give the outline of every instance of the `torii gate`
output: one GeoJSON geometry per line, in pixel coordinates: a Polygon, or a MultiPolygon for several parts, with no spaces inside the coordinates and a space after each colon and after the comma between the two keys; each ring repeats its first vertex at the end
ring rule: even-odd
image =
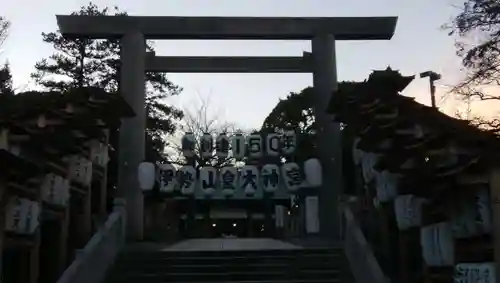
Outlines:
{"type": "Polygon", "coordinates": [[[321,129],[318,134],[318,157],[322,160],[324,181],[319,196],[320,234],[325,237],[337,237],[339,225],[337,207],[339,196],[343,190],[342,173],[342,151],[339,125],[332,122],[332,118],[325,111],[333,92],[337,90],[337,79],[335,53],[335,40],[387,40],[393,37],[398,17],[277,18],[273,17],[186,17],[92,16],[58,15],[57,20],[60,31],[64,36],[100,39],[121,38],[121,70],[120,87],[121,93],[137,114],[134,118],[124,119],[120,129],[118,193],[127,200],[128,237],[135,239],[142,239],[143,227],[143,199],[137,177],[137,167],[144,160],[145,102],[145,71],[170,72],[236,73],[267,73],[280,72],[313,73],[313,96],[315,115],[321,129]],[[188,39],[211,40],[217,39],[248,40],[311,40],[312,52],[306,53],[301,57],[165,57],[146,54],[145,39],[160,39],[181,40],[188,39]]]}

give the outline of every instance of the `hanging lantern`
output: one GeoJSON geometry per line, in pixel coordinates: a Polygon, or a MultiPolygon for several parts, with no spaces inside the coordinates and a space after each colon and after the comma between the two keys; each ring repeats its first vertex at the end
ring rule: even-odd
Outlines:
{"type": "Polygon", "coordinates": [[[177,186],[176,171],[177,171],[174,165],[170,164],[171,163],[168,163],[164,164],[160,164],[158,168],[159,186],[159,188],[160,192],[171,193],[175,190],[177,186]]]}
{"type": "Polygon", "coordinates": [[[92,182],[92,174],[93,172],[92,161],[88,160],[89,159],[81,158],[83,159],[81,163],[83,172],[84,172],[84,183],[86,186],[90,186],[92,182]]]}
{"type": "Polygon", "coordinates": [[[24,229],[23,225],[23,221],[21,221],[22,212],[23,208],[22,206],[23,204],[20,197],[15,196],[11,196],[8,200],[6,205],[5,212],[5,218],[6,216],[5,225],[5,230],[13,232],[19,232],[24,229]]]}
{"type": "Polygon", "coordinates": [[[246,153],[246,148],[245,139],[243,135],[239,133],[234,136],[233,136],[231,141],[232,145],[232,149],[233,157],[237,160],[241,160],[245,157],[246,153]]]}
{"type": "Polygon", "coordinates": [[[279,186],[280,176],[280,171],[278,165],[272,164],[267,164],[262,167],[261,172],[261,180],[264,192],[272,193],[276,192],[279,186]]]}
{"type": "Polygon", "coordinates": [[[422,206],[426,199],[421,198],[411,195],[400,195],[395,198],[394,203],[394,207],[396,218],[397,223],[399,230],[406,230],[412,227],[417,227],[421,225],[422,221],[422,206]]]}
{"type": "Polygon", "coordinates": [[[27,220],[31,217],[30,212],[31,214],[31,208],[30,210],[31,201],[28,199],[22,198],[20,199],[21,205],[20,222],[21,222],[18,228],[17,232],[22,234],[26,234],[29,230],[29,225],[28,227],[29,221],[27,220]]]}
{"type": "Polygon", "coordinates": [[[200,168],[200,177],[199,179],[200,183],[200,187],[204,194],[208,196],[209,196],[213,195],[216,191],[216,179],[217,171],[214,167],[208,166],[200,168]]]}
{"type": "Polygon", "coordinates": [[[179,169],[178,173],[178,177],[179,187],[183,195],[192,195],[194,192],[196,185],[196,169],[192,166],[183,166],[179,169]]]}
{"type": "Polygon", "coordinates": [[[488,189],[480,189],[476,194],[476,201],[477,209],[479,213],[479,225],[483,233],[490,233],[492,230],[493,222],[492,216],[493,214],[491,208],[491,201],[488,189]]]}
{"type": "Polygon", "coordinates": [[[262,155],[262,138],[260,134],[256,133],[257,134],[252,134],[247,137],[248,152],[248,156],[252,158],[260,158],[262,155]]]}
{"type": "Polygon", "coordinates": [[[322,167],[320,162],[319,159],[315,158],[310,158],[304,162],[304,172],[306,183],[308,187],[320,187],[322,184],[322,167]]]}
{"type": "Polygon", "coordinates": [[[38,228],[39,224],[40,207],[38,202],[30,201],[29,200],[28,206],[28,210],[26,228],[26,233],[29,234],[33,234],[36,230],[38,228]]]}
{"type": "Polygon", "coordinates": [[[213,155],[213,138],[211,134],[209,133],[204,133],[200,139],[200,154],[202,158],[207,159],[212,157],[213,155]]]}
{"type": "Polygon", "coordinates": [[[422,253],[425,263],[429,266],[453,266],[454,262],[454,241],[452,235],[452,231],[450,223],[442,222],[421,228],[421,241],[422,253]]]}
{"type": "Polygon", "coordinates": [[[190,158],[194,157],[195,144],[196,142],[194,134],[191,132],[186,132],[182,138],[181,141],[181,145],[183,156],[186,158],[190,158]]]}
{"type": "Polygon", "coordinates": [[[256,166],[250,165],[246,165],[241,169],[240,187],[244,192],[247,195],[254,195],[256,192],[258,188],[259,180],[259,172],[256,166]]]}
{"type": "Polygon", "coordinates": [[[374,172],[376,181],[375,183],[377,196],[380,202],[387,202],[393,200],[397,196],[398,192],[397,188],[398,186],[398,181],[399,177],[396,175],[385,170],[381,172],[374,172]]]}
{"type": "Polygon", "coordinates": [[[64,207],[68,206],[70,198],[70,182],[68,179],[64,178],[63,177],[62,181],[60,193],[58,196],[57,203],[64,207]]]}
{"type": "Polygon", "coordinates": [[[294,192],[298,191],[302,187],[304,183],[304,179],[302,175],[302,173],[298,164],[297,163],[289,162],[291,163],[286,163],[282,165],[281,172],[282,175],[287,188],[290,192],[294,192]]]}
{"type": "Polygon", "coordinates": [[[153,163],[149,162],[141,162],[138,167],[138,179],[141,190],[148,191],[152,189],[154,185],[155,181],[155,166],[153,163]]]}
{"type": "Polygon", "coordinates": [[[266,135],[266,154],[269,156],[276,156],[280,155],[280,147],[281,139],[279,135],[275,133],[271,133],[266,135]]]}
{"type": "Polygon", "coordinates": [[[227,197],[228,196],[233,196],[237,188],[238,175],[237,168],[233,166],[226,166],[221,168],[220,173],[220,181],[222,194],[227,197]]]}
{"type": "Polygon", "coordinates": [[[293,131],[285,131],[282,136],[282,145],[281,149],[283,154],[288,155],[292,154],[295,152],[297,144],[296,137],[296,133],[293,131]]]}
{"type": "Polygon", "coordinates": [[[56,190],[55,185],[56,175],[52,173],[48,173],[50,174],[46,174],[40,188],[42,200],[47,202],[48,203],[52,203],[55,201],[53,200],[55,193],[56,190]]]}
{"type": "Polygon", "coordinates": [[[228,156],[229,146],[229,142],[230,144],[229,137],[224,133],[220,133],[216,140],[216,156],[220,158],[227,158],[228,156]]]}
{"type": "Polygon", "coordinates": [[[453,277],[453,282],[476,283],[496,282],[496,267],[495,262],[482,262],[480,263],[458,263],[455,267],[453,277]]]}

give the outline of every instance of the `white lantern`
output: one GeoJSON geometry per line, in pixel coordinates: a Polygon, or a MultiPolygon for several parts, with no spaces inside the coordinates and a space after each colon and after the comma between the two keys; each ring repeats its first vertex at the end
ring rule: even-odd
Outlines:
{"type": "Polygon", "coordinates": [[[29,209],[26,226],[26,232],[29,234],[33,234],[36,230],[38,228],[39,224],[40,206],[38,202],[30,201],[29,202],[29,209]]]}
{"type": "Polygon", "coordinates": [[[183,156],[187,158],[191,158],[194,156],[195,144],[196,142],[194,134],[190,132],[186,132],[183,136],[181,140],[181,145],[183,156]]]}
{"type": "Polygon", "coordinates": [[[393,200],[397,196],[398,192],[397,188],[399,179],[398,175],[391,173],[385,170],[381,172],[373,172],[376,180],[375,184],[377,196],[380,202],[387,202],[393,200]]]}
{"type": "Polygon", "coordinates": [[[233,157],[237,160],[241,160],[245,157],[246,153],[246,148],[245,139],[243,135],[239,133],[234,136],[233,136],[231,141],[232,145],[232,149],[233,157]]]}
{"type": "Polygon", "coordinates": [[[480,217],[479,222],[481,229],[483,233],[491,233],[493,224],[491,205],[491,201],[488,189],[485,188],[478,191],[476,195],[478,212],[480,217]]]}
{"type": "Polygon", "coordinates": [[[269,156],[278,156],[280,153],[280,147],[281,139],[279,135],[275,133],[271,133],[266,135],[266,154],[269,156]]]}
{"type": "Polygon", "coordinates": [[[255,194],[257,189],[258,189],[259,179],[259,172],[257,167],[252,165],[246,165],[241,169],[240,187],[244,192],[247,195],[251,195],[255,194]]]}
{"type": "Polygon", "coordinates": [[[456,207],[454,212],[452,215],[451,220],[453,235],[456,238],[468,238],[476,235],[481,232],[481,227],[478,226],[476,220],[477,210],[474,203],[470,202],[471,203],[463,203],[456,207]]]}
{"type": "Polygon", "coordinates": [[[54,202],[53,198],[56,193],[55,183],[56,179],[56,175],[52,173],[48,173],[50,174],[46,174],[40,188],[42,200],[47,202],[48,203],[52,203],[54,202]]]}
{"type": "Polygon", "coordinates": [[[81,163],[83,167],[82,169],[84,172],[84,182],[83,182],[86,186],[90,186],[92,182],[93,171],[92,166],[92,161],[91,161],[87,159],[83,158],[82,163],[81,163]]]}
{"type": "Polygon", "coordinates": [[[200,188],[203,192],[204,194],[209,196],[213,195],[216,191],[216,179],[217,171],[214,167],[208,166],[200,168],[200,179],[199,177],[200,184],[200,188]]]}
{"type": "Polygon", "coordinates": [[[158,175],[159,179],[159,188],[160,192],[171,193],[176,189],[177,185],[176,170],[175,166],[169,163],[165,163],[167,164],[160,164],[158,169],[159,173],[158,175]]]}
{"type": "Polygon", "coordinates": [[[248,156],[252,158],[260,158],[262,155],[262,138],[260,134],[252,134],[247,137],[247,141],[248,149],[247,147],[248,152],[248,156]]]}
{"type": "Polygon", "coordinates": [[[5,218],[6,216],[5,225],[5,230],[13,232],[19,232],[24,230],[23,223],[21,219],[23,207],[22,206],[23,204],[20,197],[12,196],[8,199],[5,210],[5,218]]]}
{"type": "Polygon", "coordinates": [[[201,136],[200,141],[200,153],[201,157],[207,159],[212,157],[213,155],[213,138],[211,134],[209,133],[205,133],[201,136]]]}
{"type": "Polygon", "coordinates": [[[182,194],[187,195],[192,195],[194,192],[196,185],[196,169],[192,166],[182,166],[179,170],[178,177],[179,187],[180,189],[182,194]]]}
{"type": "Polygon", "coordinates": [[[293,162],[289,162],[291,163],[286,163],[282,165],[281,172],[282,173],[283,179],[287,188],[290,192],[295,192],[302,188],[304,184],[304,179],[301,172],[300,168],[298,164],[293,162]]]}
{"type": "Polygon", "coordinates": [[[320,161],[316,158],[312,158],[307,160],[304,162],[304,171],[306,183],[308,187],[320,187],[322,184],[322,167],[320,161]]]}
{"type": "Polygon", "coordinates": [[[272,193],[276,192],[279,187],[280,179],[280,170],[277,164],[267,164],[263,166],[261,170],[261,174],[260,179],[261,177],[262,186],[265,192],[272,193]]]}
{"type": "Polygon", "coordinates": [[[496,282],[496,268],[494,262],[483,262],[479,263],[460,263],[455,266],[454,273],[454,282],[461,283],[485,283],[496,282]]]}
{"type": "Polygon", "coordinates": [[[282,136],[282,145],[281,149],[283,154],[288,155],[293,154],[295,151],[297,146],[296,133],[293,131],[285,131],[282,136]]]}
{"type": "Polygon", "coordinates": [[[421,241],[422,253],[425,263],[429,266],[453,266],[454,262],[454,241],[452,235],[452,231],[450,223],[442,222],[421,228],[421,241]]]}
{"type": "Polygon", "coordinates": [[[155,181],[155,166],[153,163],[149,162],[141,162],[138,167],[138,179],[141,190],[147,191],[152,189],[154,185],[155,181]]]}
{"type": "Polygon", "coordinates": [[[224,196],[233,196],[237,187],[238,175],[237,168],[233,166],[225,166],[220,169],[220,177],[221,191],[224,196]]]}
{"type": "Polygon", "coordinates": [[[29,223],[28,218],[32,217],[31,216],[31,208],[30,206],[32,202],[28,199],[22,198],[20,199],[21,203],[20,224],[17,231],[19,233],[25,234],[28,233],[29,229],[28,225],[29,223]]]}
{"type": "Polygon", "coordinates": [[[411,195],[401,195],[396,197],[394,201],[394,207],[396,219],[399,230],[406,230],[412,227],[417,227],[421,225],[422,219],[422,206],[426,199],[421,198],[411,195]]]}
{"type": "Polygon", "coordinates": [[[229,138],[225,133],[220,133],[216,140],[216,156],[220,158],[227,158],[228,156],[229,147],[230,143],[229,138]]]}
{"type": "Polygon", "coordinates": [[[63,177],[61,188],[61,192],[59,196],[58,194],[58,198],[57,202],[61,205],[65,207],[68,206],[70,198],[70,182],[68,179],[64,178],[63,177]]]}

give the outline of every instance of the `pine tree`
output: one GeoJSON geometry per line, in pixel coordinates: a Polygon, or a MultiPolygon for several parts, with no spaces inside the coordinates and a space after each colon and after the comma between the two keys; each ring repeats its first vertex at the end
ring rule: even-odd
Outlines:
{"type": "MultiPolygon", "coordinates": [[[[36,63],[35,67],[36,71],[31,76],[40,85],[49,90],[64,91],[72,88],[89,87],[100,87],[112,92],[118,92],[120,60],[119,62],[120,47],[119,40],[68,39],[63,37],[59,31],[55,32],[42,33],[43,41],[52,45],[56,51],[53,55],[36,63]]],[[[146,103],[148,116],[147,127],[147,146],[146,151],[149,159],[163,159],[163,152],[165,145],[163,137],[166,134],[172,134],[175,130],[175,121],[182,118],[182,111],[171,106],[165,104],[164,99],[172,95],[180,94],[181,88],[170,82],[164,73],[146,73],[147,89],[146,103]]],[[[73,12],[72,15],[127,15],[115,6],[111,14],[109,7],[101,8],[90,2],[87,6],[82,6],[79,11],[73,12]]],[[[147,47],[148,51],[154,51],[152,44],[148,42],[147,47]]]]}
{"type": "Polygon", "coordinates": [[[14,95],[12,76],[9,64],[7,63],[2,67],[0,69],[0,95],[14,95]]]}
{"type": "MultiPolygon", "coordinates": [[[[98,87],[110,92],[119,92],[120,48],[119,40],[69,39],[62,36],[60,31],[42,33],[43,41],[52,45],[56,51],[54,54],[37,62],[35,66],[36,71],[30,75],[39,85],[49,90],[60,91],[65,91],[72,88],[89,87],[98,87]]],[[[166,98],[180,93],[182,89],[168,80],[167,76],[163,73],[146,73],[146,110],[148,116],[146,128],[146,159],[151,160],[165,160],[164,151],[166,144],[164,137],[175,132],[177,120],[181,119],[183,115],[182,111],[165,103],[166,98]]],[[[116,7],[111,12],[109,8],[101,8],[91,2],[87,6],[83,6],[71,15],[127,15],[116,7]]],[[[108,186],[113,187],[116,183],[116,167],[117,151],[110,151],[111,162],[108,166],[108,186]]],[[[110,133],[110,143],[113,148],[119,150],[118,129],[112,129],[110,133]]],[[[147,42],[147,51],[154,51],[152,44],[147,42]]]]}

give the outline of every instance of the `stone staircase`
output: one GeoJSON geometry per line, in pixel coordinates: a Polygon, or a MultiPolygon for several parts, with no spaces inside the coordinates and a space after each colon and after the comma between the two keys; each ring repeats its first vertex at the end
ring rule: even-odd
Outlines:
{"type": "Polygon", "coordinates": [[[172,282],[233,282],[250,283],[265,282],[276,283],[295,282],[300,283],[345,282],[354,282],[349,270],[349,264],[341,248],[305,248],[305,249],[253,250],[207,250],[203,251],[179,250],[175,251],[169,250],[165,251],[157,250],[141,251],[124,249],[117,257],[113,266],[109,269],[105,283],[149,283],[172,282]]]}

